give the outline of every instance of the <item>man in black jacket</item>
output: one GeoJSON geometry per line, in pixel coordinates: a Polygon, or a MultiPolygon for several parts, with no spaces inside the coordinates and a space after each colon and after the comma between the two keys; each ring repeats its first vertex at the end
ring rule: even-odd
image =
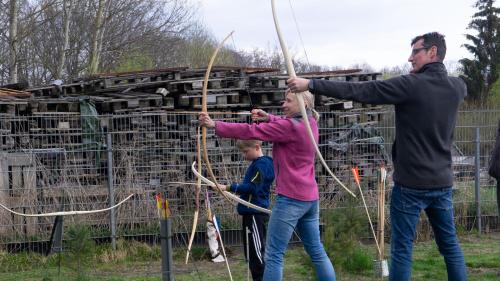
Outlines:
{"type": "Polygon", "coordinates": [[[392,149],[394,187],[392,193],[390,214],[391,222],[391,260],[389,280],[398,281],[410,280],[411,274],[413,242],[416,234],[416,228],[422,209],[426,212],[434,232],[436,243],[445,260],[448,274],[448,280],[458,281],[467,280],[464,257],[458,241],[453,219],[452,192],[453,179],[451,155],[451,147],[458,107],[466,95],[466,87],[464,82],[457,78],[448,76],[446,69],[442,62],[446,53],[446,47],[444,36],[436,32],[432,32],[414,38],[411,43],[412,50],[408,60],[412,65],[412,73],[382,81],[354,82],[339,82],[323,80],[311,80],[300,78],[292,78],[288,80],[288,87],[293,92],[309,91],[316,95],[321,95],[373,104],[394,104],[396,119],[396,134],[392,149]]]}

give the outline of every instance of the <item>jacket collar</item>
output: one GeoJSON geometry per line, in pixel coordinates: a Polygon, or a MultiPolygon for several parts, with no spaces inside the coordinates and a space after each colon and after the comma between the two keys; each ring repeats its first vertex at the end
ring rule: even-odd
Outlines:
{"type": "Polygon", "coordinates": [[[423,66],[417,73],[430,72],[442,72],[447,73],[447,72],[446,68],[442,62],[432,62],[423,66]]]}
{"type": "MultiPolygon", "coordinates": [[[[302,119],[302,115],[301,112],[299,112],[297,113],[290,117],[290,118],[297,119],[302,119]]],[[[308,117],[312,116],[312,112],[311,110],[306,108],[306,112],[308,117]]]]}

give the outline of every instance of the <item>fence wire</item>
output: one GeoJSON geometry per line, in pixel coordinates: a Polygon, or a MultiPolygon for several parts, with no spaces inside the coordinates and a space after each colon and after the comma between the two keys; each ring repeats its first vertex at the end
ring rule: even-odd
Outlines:
{"type": "MultiPolygon", "coordinates": [[[[157,242],[159,230],[158,217],[154,195],[160,193],[168,199],[172,214],[175,246],[185,247],[195,207],[195,178],[191,171],[191,165],[196,159],[197,112],[156,111],[136,114],[85,116],[78,114],[38,114],[30,116],[17,116],[6,114],[0,115],[0,202],[16,212],[35,214],[61,211],[92,210],[109,207],[109,193],[112,188],[114,202],[118,202],[130,194],[136,195],[116,210],[116,228],[118,237],[157,242]],[[111,138],[111,144],[106,141],[108,134],[111,138]],[[109,150],[113,159],[108,161],[109,150]]],[[[322,112],[319,120],[320,148],[330,168],[354,192],[356,188],[350,169],[353,165],[359,167],[362,181],[361,185],[370,211],[374,216],[377,211],[377,180],[379,168],[384,165],[389,171],[386,192],[386,202],[390,202],[392,165],[391,148],[395,133],[393,108],[380,108],[367,110],[363,108],[336,112],[322,112]]],[[[484,231],[499,231],[495,183],[487,174],[487,168],[496,133],[500,110],[459,111],[453,151],[453,166],[455,177],[455,214],[458,227],[469,232],[476,225],[476,201],[474,189],[476,167],[480,172],[481,198],[480,202],[484,231]],[[477,152],[475,132],[478,128],[480,133],[479,148],[477,152]],[[479,155],[479,168],[475,164],[475,154],[479,155]]],[[[0,210],[0,244],[10,251],[39,250],[46,246],[52,231],[53,217],[22,217],[0,210]]],[[[235,141],[215,136],[213,130],[208,130],[207,148],[215,174],[221,183],[228,184],[242,180],[247,165],[235,145],[235,141]]],[[[195,243],[204,244],[207,197],[222,226],[224,240],[228,245],[240,243],[240,220],[233,205],[216,193],[202,188],[200,221],[195,243]]],[[[322,210],[333,210],[341,207],[347,195],[328,175],[318,161],[316,168],[322,210]]],[[[94,214],[65,217],[65,228],[74,225],[85,225],[91,228],[92,235],[96,240],[110,241],[110,212],[94,214]]],[[[233,122],[250,122],[248,114],[218,112],[211,114],[213,118],[233,122]]],[[[271,143],[264,143],[264,153],[271,155],[271,143]]],[[[423,215],[420,229],[428,228],[423,215]]],[[[370,237],[368,225],[365,237],[370,237]]],[[[363,205],[359,199],[359,209],[363,205]]]]}

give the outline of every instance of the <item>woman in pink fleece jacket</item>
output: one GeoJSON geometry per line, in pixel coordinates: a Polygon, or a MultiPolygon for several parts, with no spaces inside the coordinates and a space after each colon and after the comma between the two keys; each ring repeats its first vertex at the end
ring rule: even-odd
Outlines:
{"type": "MultiPolygon", "coordinates": [[[[272,210],[268,228],[265,256],[265,265],[264,280],[271,281],[282,280],[282,276],[284,256],[295,227],[301,240],[315,267],[318,280],[325,281],[336,280],[334,268],[324,249],[320,240],[319,225],[319,194],[314,172],[315,150],[308,136],[306,130],[295,94],[288,92],[282,106],[285,117],[277,117],[258,109],[252,110],[252,120],[262,122],[253,124],[239,123],[231,123],[212,120],[207,113],[201,113],[199,119],[202,126],[215,129],[216,134],[221,137],[247,140],[256,139],[273,143],[272,153],[276,179],[276,188],[277,198],[272,210]]],[[[314,97],[308,92],[303,94],[307,110],[310,116],[309,121],[316,140],[318,142],[317,113],[313,110],[314,97]]]]}

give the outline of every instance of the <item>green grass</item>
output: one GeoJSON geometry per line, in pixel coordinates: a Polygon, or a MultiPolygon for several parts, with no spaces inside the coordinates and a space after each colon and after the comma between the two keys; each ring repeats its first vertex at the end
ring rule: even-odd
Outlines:
{"type": "MultiPolygon", "coordinates": [[[[0,251],[0,280],[11,281],[18,280],[37,281],[88,281],[92,280],[105,281],[161,281],[159,253],[158,248],[136,242],[119,241],[116,253],[110,250],[109,246],[97,246],[90,258],[90,264],[85,267],[83,276],[78,276],[77,271],[72,263],[67,260],[70,256],[62,255],[62,262],[61,273],[58,275],[58,255],[53,255],[47,258],[33,253],[10,254],[0,251]]],[[[479,237],[475,235],[462,236],[460,240],[465,254],[470,280],[482,281],[499,280],[500,262],[500,234],[492,234],[479,237]]],[[[174,253],[174,264],[175,280],[183,281],[192,280],[203,280],[210,281],[229,280],[225,263],[214,264],[207,259],[205,248],[195,248],[192,255],[194,259],[188,265],[184,265],[185,249],[177,249],[174,253]]],[[[446,272],[444,263],[433,241],[416,243],[414,253],[413,280],[446,280],[446,272]]],[[[291,247],[287,252],[283,280],[292,281],[315,280],[313,266],[302,247],[291,247]]],[[[241,248],[231,248],[227,249],[230,254],[230,266],[234,280],[246,280],[247,269],[241,253],[241,248]]],[[[354,273],[345,272],[340,266],[335,265],[338,280],[346,280],[373,281],[382,279],[373,277],[373,270],[369,269],[354,273]]],[[[374,257],[375,249],[371,246],[364,245],[362,250],[374,257]]],[[[343,255],[339,252],[334,254],[343,255]]]]}

